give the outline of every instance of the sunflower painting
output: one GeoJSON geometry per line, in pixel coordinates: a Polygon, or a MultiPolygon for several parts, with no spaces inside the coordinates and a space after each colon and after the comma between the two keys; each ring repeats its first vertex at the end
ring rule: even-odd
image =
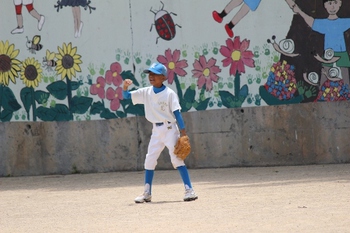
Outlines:
{"type": "MultiPolygon", "coordinates": [[[[92,98],[84,96],[78,95],[73,96],[73,91],[76,91],[83,83],[80,81],[73,81],[73,77],[76,77],[77,73],[82,71],[80,65],[82,62],[81,55],[77,54],[77,47],[73,47],[71,43],[63,43],[62,47],[58,47],[58,52],[55,56],[57,60],[53,62],[56,64],[55,70],[60,77],[61,75],[61,80],[54,82],[47,86],[47,91],[48,89],[50,95],[59,100],[65,100],[67,97],[68,106],[61,104],[57,104],[48,108],[41,106],[37,109],[38,116],[41,120],[48,121],[60,121],[73,120],[73,114],[85,114],[91,105],[92,101],[92,98]]],[[[53,54],[49,52],[47,55],[53,54]]],[[[51,63],[51,68],[54,67],[51,63]]],[[[54,60],[50,58],[51,62],[54,60]]]]}
{"type": "Polygon", "coordinates": [[[76,54],[77,50],[77,46],[72,48],[72,44],[70,42],[67,46],[64,42],[62,48],[58,47],[59,54],[56,54],[57,61],[56,70],[61,76],[63,81],[64,77],[65,78],[72,80],[73,75],[74,77],[76,76],[76,72],[81,72],[80,64],[83,62],[79,59],[82,57],[78,54],[76,54]]]}
{"type": "Polygon", "coordinates": [[[20,70],[20,61],[15,58],[19,55],[19,50],[15,49],[14,44],[10,44],[9,41],[4,42],[0,40],[0,121],[10,121],[14,112],[20,109],[22,107],[18,103],[15,96],[12,91],[8,86],[10,82],[10,80],[14,83],[16,83],[16,77],[18,77],[18,73],[20,70]]]}
{"type": "Polygon", "coordinates": [[[4,42],[0,40],[0,84],[3,84],[7,86],[9,85],[9,81],[10,79],[13,83],[17,83],[16,82],[15,78],[18,77],[18,73],[20,70],[20,66],[19,68],[20,61],[15,58],[19,55],[19,50],[15,49],[15,48],[14,44],[9,44],[9,41],[4,42]]]}
{"type": "Polygon", "coordinates": [[[23,82],[27,87],[32,88],[38,87],[42,77],[42,70],[40,65],[38,61],[33,58],[28,58],[24,61],[23,61],[20,74],[21,74],[21,78],[23,81],[23,82]]]}
{"type": "Polygon", "coordinates": [[[20,94],[21,98],[27,113],[27,117],[29,121],[30,118],[29,113],[31,107],[33,112],[33,121],[36,121],[37,117],[36,116],[36,101],[41,104],[48,101],[49,94],[42,91],[35,91],[34,88],[38,87],[42,79],[42,70],[40,65],[38,61],[33,58],[26,58],[22,63],[20,74],[20,78],[21,78],[26,87],[22,89],[20,94]]]}

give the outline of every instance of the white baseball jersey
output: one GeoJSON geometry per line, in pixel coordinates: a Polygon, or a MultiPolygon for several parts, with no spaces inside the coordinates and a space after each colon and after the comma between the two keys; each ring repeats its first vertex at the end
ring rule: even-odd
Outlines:
{"type": "Polygon", "coordinates": [[[181,110],[181,106],[180,106],[177,94],[171,89],[167,87],[162,91],[156,94],[153,89],[153,85],[149,87],[141,88],[135,91],[131,91],[131,97],[133,104],[144,104],[145,110],[145,115],[146,119],[152,123],[166,122],[170,122],[172,123],[177,122],[173,113],[176,110],[181,110]]]}

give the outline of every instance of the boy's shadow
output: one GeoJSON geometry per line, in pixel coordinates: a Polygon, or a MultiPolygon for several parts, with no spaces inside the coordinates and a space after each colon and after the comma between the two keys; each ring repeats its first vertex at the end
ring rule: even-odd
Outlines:
{"type": "Polygon", "coordinates": [[[138,205],[147,204],[152,205],[152,204],[156,205],[154,204],[166,204],[177,203],[181,203],[186,202],[182,200],[178,200],[176,201],[154,201],[143,203],[133,203],[128,205],[131,206],[138,205]]]}

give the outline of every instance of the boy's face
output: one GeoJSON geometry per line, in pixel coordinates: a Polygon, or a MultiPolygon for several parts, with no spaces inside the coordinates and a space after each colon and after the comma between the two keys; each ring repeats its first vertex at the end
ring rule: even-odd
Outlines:
{"type": "Polygon", "coordinates": [[[327,11],[329,15],[333,15],[337,14],[337,13],[339,10],[342,4],[342,1],[340,0],[332,0],[324,2],[324,6],[327,11]]]}
{"type": "Polygon", "coordinates": [[[158,87],[158,88],[162,86],[164,81],[166,80],[166,77],[163,75],[157,74],[150,72],[149,73],[149,80],[150,84],[154,86],[154,87],[158,87]]]}

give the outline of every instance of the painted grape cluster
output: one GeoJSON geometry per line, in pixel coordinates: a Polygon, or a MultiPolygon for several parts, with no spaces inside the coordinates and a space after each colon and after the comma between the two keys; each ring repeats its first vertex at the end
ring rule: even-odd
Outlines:
{"type": "Polygon", "coordinates": [[[297,90],[296,80],[295,77],[294,66],[290,65],[285,61],[281,62],[278,62],[273,64],[270,71],[267,82],[264,86],[267,91],[272,95],[280,100],[288,100],[294,97],[295,93],[297,90]]]}
{"type": "Polygon", "coordinates": [[[320,90],[316,101],[334,101],[349,100],[350,98],[349,90],[348,85],[345,85],[343,80],[339,81],[335,81],[327,80],[322,86],[320,90]]]}

